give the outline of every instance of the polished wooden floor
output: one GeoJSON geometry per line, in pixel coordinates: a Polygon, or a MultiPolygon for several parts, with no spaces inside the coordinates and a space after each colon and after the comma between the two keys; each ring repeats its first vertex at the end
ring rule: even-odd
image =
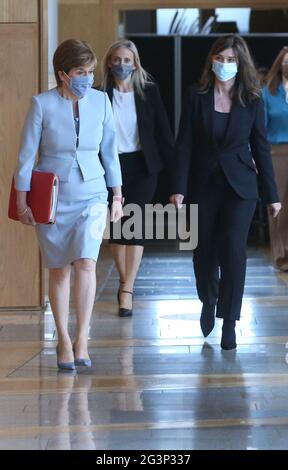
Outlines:
{"type": "MultiPolygon", "coordinates": [[[[241,319],[237,327],[238,352],[225,352],[220,349],[221,321],[217,320],[215,329],[205,343],[199,325],[200,303],[197,298],[190,254],[161,246],[147,251],[140,270],[135,289],[134,314],[132,320],[117,317],[116,295],[118,280],[107,246],[103,246],[98,265],[98,290],[90,333],[90,350],[93,363],[93,370],[84,370],[72,375],[57,371],[55,351],[56,340],[53,319],[48,305],[45,313],[2,311],[0,315],[0,449],[138,449],[288,449],[288,298],[287,275],[275,273],[264,250],[249,249],[246,286],[241,319]]],[[[71,335],[75,327],[73,308],[71,304],[71,335]]]]}

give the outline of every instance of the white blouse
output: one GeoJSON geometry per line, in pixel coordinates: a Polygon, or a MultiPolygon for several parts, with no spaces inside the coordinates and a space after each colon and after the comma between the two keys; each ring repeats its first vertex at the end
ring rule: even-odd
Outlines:
{"type": "Polygon", "coordinates": [[[118,153],[130,153],[141,149],[139,135],[134,92],[121,92],[114,88],[113,91],[113,101],[112,105],[115,123],[118,146],[118,153]]]}

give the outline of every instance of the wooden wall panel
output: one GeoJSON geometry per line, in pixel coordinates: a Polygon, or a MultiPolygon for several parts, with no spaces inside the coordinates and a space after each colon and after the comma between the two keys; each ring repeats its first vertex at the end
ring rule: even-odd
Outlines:
{"type": "Polygon", "coordinates": [[[0,0],[0,23],[22,23],[26,22],[31,23],[38,21],[38,0],[0,0]]]}
{"type": "Polygon", "coordinates": [[[112,2],[115,8],[118,8],[122,10],[129,9],[147,9],[170,8],[215,8],[226,7],[233,8],[244,7],[265,9],[280,8],[287,8],[287,0],[276,0],[272,2],[269,0],[100,0],[104,3],[108,3],[112,2]]]}
{"type": "Polygon", "coordinates": [[[78,0],[78,4],[59,4],[59,43],[66,39],[73,38],[81,39],[90,43],[97,54],[98,52],[98,43],[99,39],[98,35],[99,21],[99,6],[97,3],[93,4],[84,2],[80,4],[78,0]]]}
{"type": "Polygon", "coordinates": [[[48,88],[48,78],[49,74],[48,69],[48,4],[49,0],[40,0],[39,3],[39,54],[41,59],[39,66],[38,74],[40,77],[40,87],[39,91],[46,91],[48,88]]]}
{"type": "Polygon", "coordinates": [[[114,12],[112,3],[100,3],[100,0],[93,3],[86,1],[82,3],[74,3],[68,4],[62,0],[60,1],[59,8],[59,42],[69,38],[77,38],[88,42],[92,47],[96,54],[98,61],[98,66],[95,72],[96,83],[99,83],[101,75],[100,70],[100,62],[107,48],[117,37],[117,22],[118,14],[114,12]]]}
{"type": "Polygon", "coordinates": [[[1,104],[0,123],[0,218],[1,222],[0,241],[0,307],[40,307],[40,297],[41,279],[39,251],[34,229],[9,220],[7,216],[8,197],[12,174],[16,164],[21,130],[26,112],[32,95],[38,93],[39,89],[39,30],[37,24],[0,24],[0,100],[1,104]]]}
{"type": "MultiPolygon", "coordinates": [[[[103,1],[101,0],[59,0],[59,2],[63,5],[79,5],[80,3],[84,5],[91,4],[98,5],[103,1]]],[[[111,2],[111,0],[106,0],[105,4],[111,2]]]]}

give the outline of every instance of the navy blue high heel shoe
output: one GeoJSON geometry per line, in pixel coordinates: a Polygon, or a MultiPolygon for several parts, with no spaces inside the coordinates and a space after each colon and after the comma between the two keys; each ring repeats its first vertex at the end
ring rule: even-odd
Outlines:
{"type": "Polygon", "coordinates": [[[83,366],[89,368],[93,367],[92,366],[92,361],[89,359],[79,358],[75,358],[75,365],[78,366],[83,366]]]}
{"type": "Polygon", "coordinates": [[[59,355],[59,349],[58,344],[56,348],[57,361],[57,365],[58,369],[68,371],[73,371],[76,369],[75,364],[75,362],[67,362],[59,361],[58,357],[59,355]]]}
{"type": "MultiPolygon", "coordinates": [[[[89,359],[87,359],[79,357],[74,357],[74,362],[76,366],[85,366],[83,367],[91,368],[92,366],[92,361],[89,359]]],[[[75,356],[75,347],[73,344],[73,350],[75,356]]]]}

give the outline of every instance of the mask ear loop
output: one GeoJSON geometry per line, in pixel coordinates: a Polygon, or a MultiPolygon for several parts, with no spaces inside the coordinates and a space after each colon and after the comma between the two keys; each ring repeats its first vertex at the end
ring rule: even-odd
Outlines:
{"type": "Polygon", "coordinates": [[[71,79],[67,73],[63,70],[62,72],[64,73],[69,80],[70,83],[71,79]]]}

